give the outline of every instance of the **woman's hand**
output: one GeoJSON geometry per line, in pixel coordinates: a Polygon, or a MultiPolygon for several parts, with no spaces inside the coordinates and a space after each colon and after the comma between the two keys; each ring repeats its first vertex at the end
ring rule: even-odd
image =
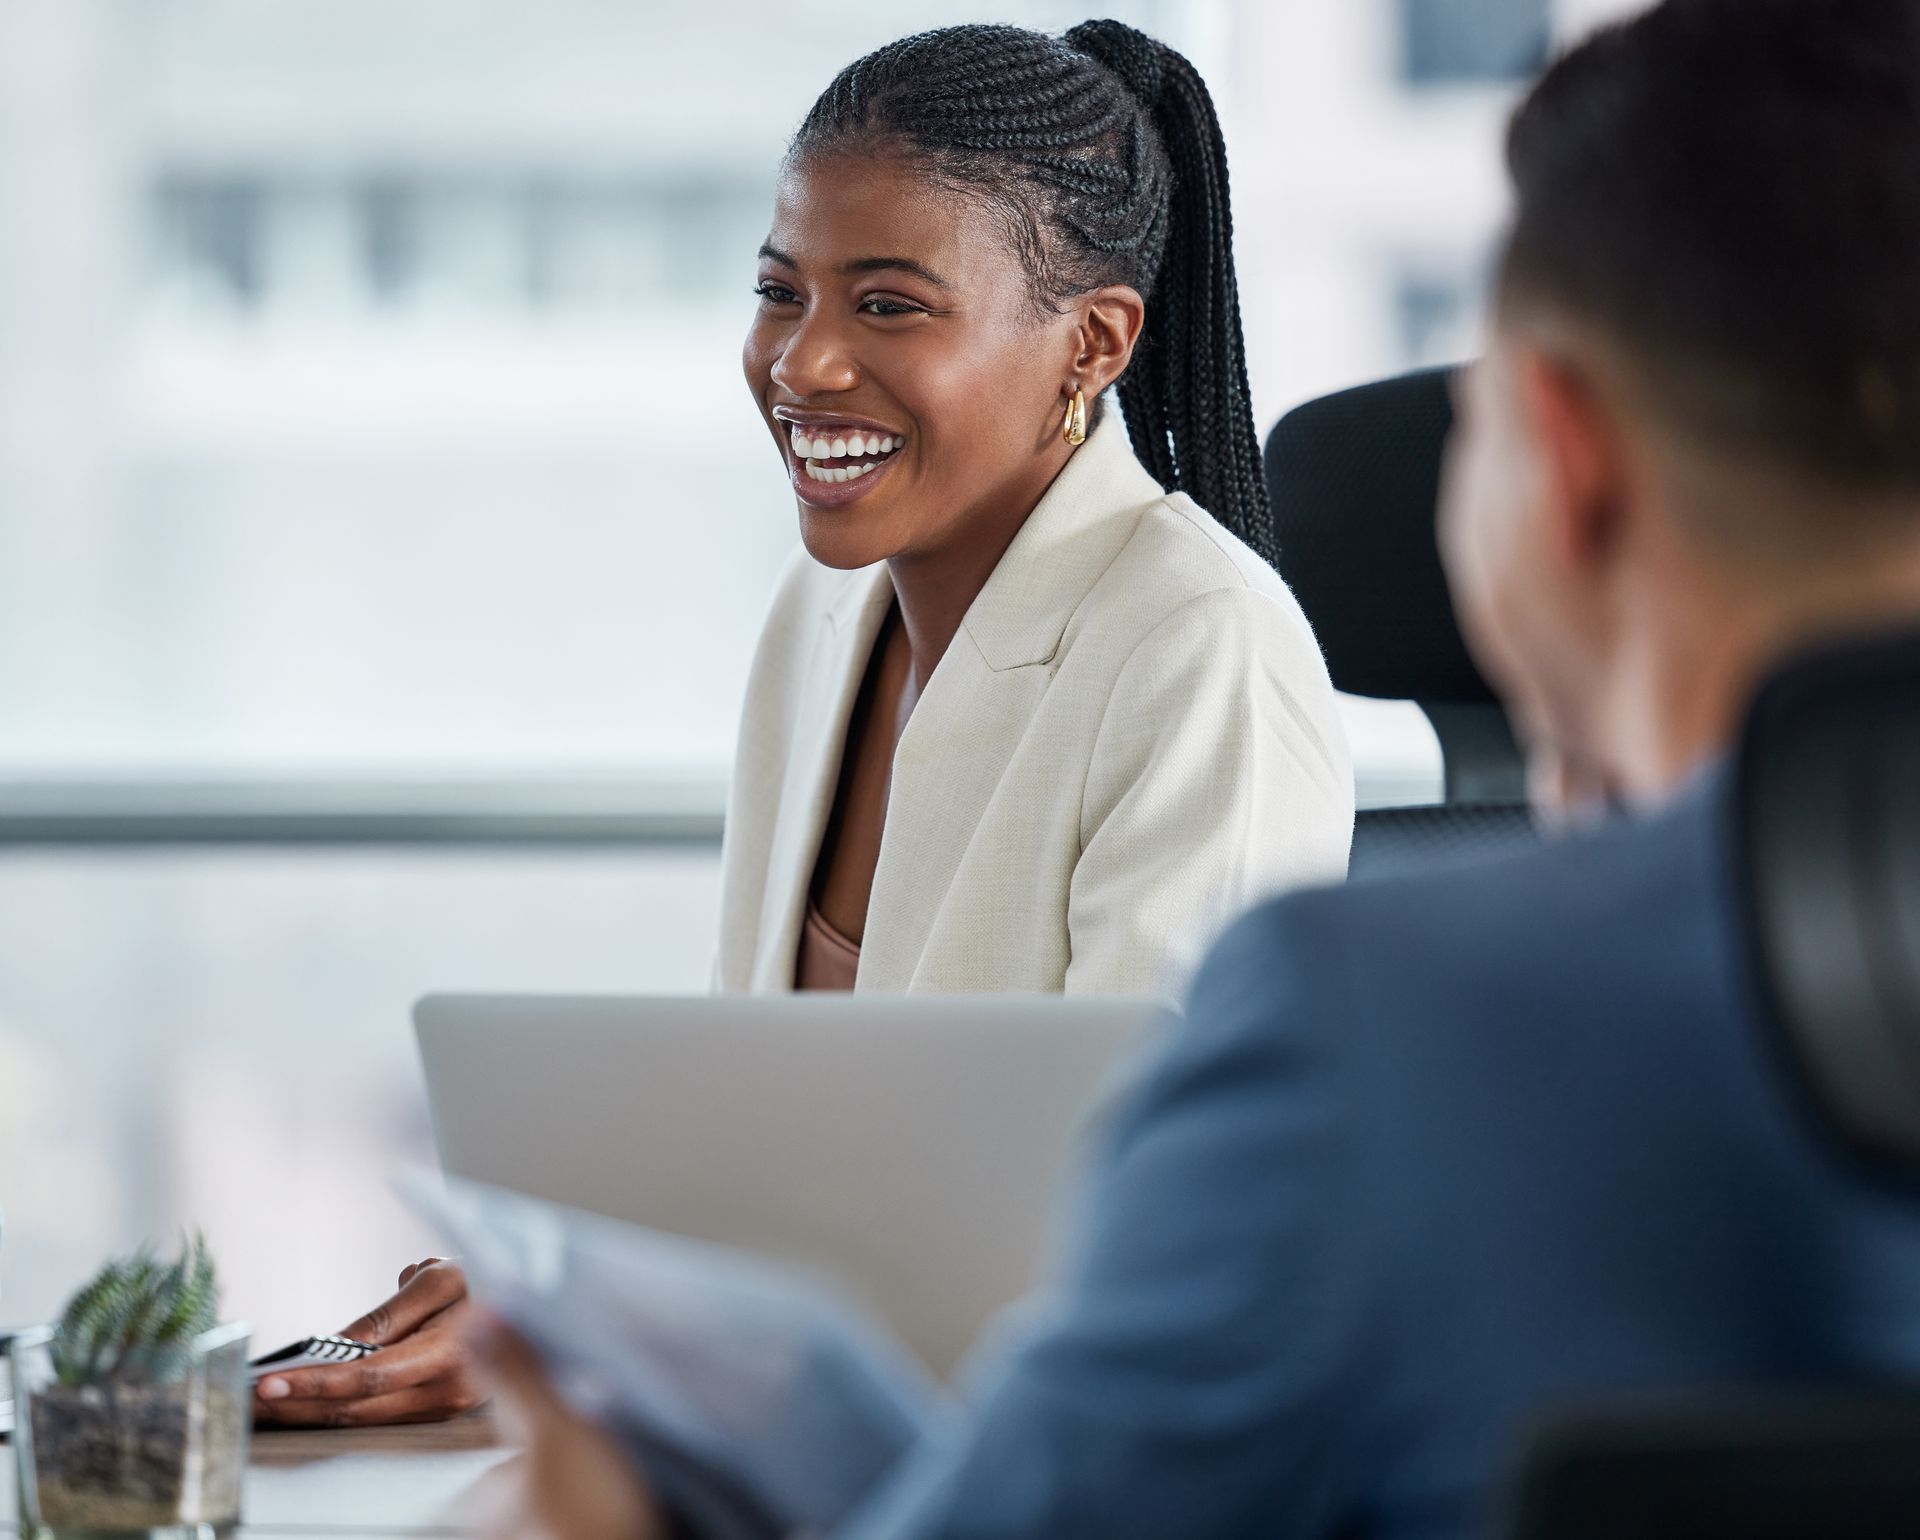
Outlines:
{"type": "Polygon", "coordinates": [[[498,1394],[503,1426],[526,1453],[517,1466],[518,1486],[506,1512],[495,1517],[492,1533],[500,1540],[668,1540],[672,1532],[637,1469],[604,1428],[574,1412],[559,1398],[537,1356],[521,1337],[495,1319],[480,1317],[471,1330],[472,1347],[498,1394]]]}
{"type": "Polygon", "coordinates": [[[432,1258],[403,1270],[396,1295],[344,1329],[341,1335],[381,1345],[382,1351],[352,1363],[294,1370],[264,1378],[254,1389],[255,1419],[270,1425],[343,1427],[442,1420],[470,1410],[485,1399],[463,1330],[472,1312],[463,1271],[446,1259],[432,1258]]]}

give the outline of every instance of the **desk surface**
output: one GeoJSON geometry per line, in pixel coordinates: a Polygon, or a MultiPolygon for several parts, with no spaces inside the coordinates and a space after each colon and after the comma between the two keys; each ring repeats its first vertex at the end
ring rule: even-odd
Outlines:
{"type": "MultiPolygon", "coordinates": [[[[339,1431],[256,1431],[253,1437],[240,1538],[249,1540],[401,1540],[405,1537],[473,1535],[484,1504],[483,1479],[513,1453],[500,1443],[491,1416],[482,1413],[439,1424],[339,1431]]],[[[0,1444],[0,1535],[14,1536],[13,1449],[0,1444]]]]}

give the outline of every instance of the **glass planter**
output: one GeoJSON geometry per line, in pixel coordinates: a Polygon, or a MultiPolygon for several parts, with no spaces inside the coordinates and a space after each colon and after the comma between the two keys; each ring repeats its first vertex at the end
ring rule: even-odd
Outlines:
{"type": "Polygon", "coordinates": [[[203,1540],[231,1529],[239,1520],[250,1420],[246,1325],[230,1323],[199,1336],[163,1367],[90,1384],[62,1385],[53,1368],[51,1327],[16,1334],[10,1345],[16,1424],[13,1441],[22,1540],[75,1540],[80,1537],[144,1535],[166,1540],[203,1540]]]}

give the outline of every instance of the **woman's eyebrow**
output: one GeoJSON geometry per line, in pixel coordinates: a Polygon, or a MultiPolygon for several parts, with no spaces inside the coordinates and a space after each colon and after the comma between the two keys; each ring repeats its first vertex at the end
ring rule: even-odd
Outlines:
{"type": "MultiPolygon", "coordinates": [[[[952,285],[937,273],[913,259],[900,256],[873,256],[851,260],[841,265],[840,271],[848,276],[892,270],[909,273],[944,290],[951,290],[952,285]]],[[[760,259],[769,260],[797,269],[799,265],[788,253],[768,242],[761,245],[757,254],[760,259]]]]}
{"type": "Polygon", "coordinates": [[[852,260],[842,265],[841,271],[850,275],[871,273],[889,270],[904,271],[944,290],[952,288],[947,280],[922,264],[909,258],[898,256],[874,256],[852,260]]]}

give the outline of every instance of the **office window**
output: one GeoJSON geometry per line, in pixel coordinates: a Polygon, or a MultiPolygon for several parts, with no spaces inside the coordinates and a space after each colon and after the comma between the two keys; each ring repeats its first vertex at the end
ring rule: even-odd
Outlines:
{"type": "Polygon", "coordinates": [[[1456,363],[1470,356],[1476,340],[1483,284],[1480,269],[1406,263],[1399,270],[1391,293],[1394,327],[1403,368],[1414,369],[1456,363]]]}
{"type": "Polygon", "coordinates": [[[1414,87],[1501,84],[1524,80],[1540,70],[1546,59],[1552,34],[1552,0],[1398,0],[1403,76],[1414,87]]]}
{"type": "Polygon", "coordinates": [[[180,302],[236,311],[258,304],[263,287],[261,189],[241,177],[163,183],[156,193],[152,210],[156,279],[180,302]]]}
{"type": "MultiPolygon", "coordinates": [[[[993,18],[1059,30],[1090,13],[1083,0],[835,0],[800,28],[784,0],[669,6],[589,0],[30,0],[0,9],[0,815],[41,829],[41,847],[0,844],[0,1324],[42,1316],[107,1250],[203,1221],[232,1279],[231,1307],[275,1338],[344,1323],[429,1244],[388,1195],[383,1173],[426,1141],[405,1009],[427,987],[688,990],[705,981],[715,926],[719,818],[743,679],[771,583],[797,535],[792,501],[738,369],[780,150],[816,92],[861,50],[925,26],[993,18]],[[381,844],[392,813],[456,828],[482,818],[548,827],[583,810],[678,831],[679,844],[494,851],[381,844]],[[103,845],[98,809],[217,822],[294,804],[355,841],[245,851],[103,845]]],[[[1497,155],[1502,116],[1542,43],[1545,7],[1487,0],[1113,0],[1098,7],[1187,49],[1216,91],[1232,156],[1238,253],[1256,416],[1468,346],[1480,266],[1505,206],[1497,155]],[[1379,84],[1397,37],[1408,82],[1466,84],[1439,111],[1379,84]]],[[[1416,801],[1438,784],[1430,738],[1390,704],[1349,717],[1363,797],[1416,801]]]]}
{"type": "MultiPolygon", "coordinates": [[[[682,7],[566,0],[32,0],[0,6],[0,810],[42,842],[0,847],[0,1325],[43,1317],[110,1250],[204,1223],[223,1262],[230,1308],[271,1338],[339,1327],[432,1245],[386,1186],[393,1162],[430,1153],[406,1010],[430,987],[671,992],[705,987],[716,933],[719,818],[746,668],[774,577],[798,536],[791,494],[738,368],[782,148],[812,98],[843,64],[887,37],[987,13],[1058,29],[1086,14],[1063,0],[983,7],[960,0],[850,0],[805,29],[775,0],[682,7]],[[380,843],[394,823],[551,829],[584,813],[611,825],[665,829],[655,845],[489,847],[380,843]],[[112,809],[195,828],[247,819],[358,832],[270,848],[114,847],[100,832],[112,809]]],[[[1186,0],[1119,0],[1112,12],[1179,40],[1186,0]]]]}
{"type": "MultiPolygon", "coordinates": [[[[846,11],[861,24],[790,32],[771,0],[656,15],[595,0],[372,3],[94,0],[18,11],[8,56],[23,64],[2,143],[0,405],[21,425],[18,453],[0,453],[0,776],[119,778],[290,775],[608,775],[717,784],[726,774],[737,694],[767,591],[795,535],[791,504],[737,371],[752,266],[782,146],[819,86],[867,40],[978,13],[945,0],[846,11]]],[[[1511,77],[1536,54],[1546,7],[1501,0],[1136,0],[1117,12],[1193,50],[1214,81],[1231,138],[1256,404],[1267,421],[1303,396],[1429,355],[1447,296],[1399,284],[1383,256],[1414,239],[1474,255],[1498,218],[1497,132],[1511,77]],[[1508,78],[1445,124],[1403,124],[1350,44],[1402,27],[1413,78],[1508,78]]],[[[1018,7],[1017,20],[1059,27],[1079,14],[1065,4],[1018,7]]]]}
{"type": "Polygon", "coordinates": [[[164,175],[152,191],[150,260],[138,298],[164,311],[349,316],[372,323],[413,313],[451,310],[528,320],[576,311],[668,312],[687,301],[739,310],[741,253],[754,249],[768,210],[765,178],[729,170],[707,178],[673,174],[616,178],[555,171],[483,178],[398,168],[326,179],[273,168],[164,175]]]}

